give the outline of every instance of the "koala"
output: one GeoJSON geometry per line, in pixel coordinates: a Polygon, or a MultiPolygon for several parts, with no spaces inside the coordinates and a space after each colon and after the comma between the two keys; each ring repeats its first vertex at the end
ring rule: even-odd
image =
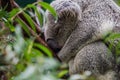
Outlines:
{"type": "Polygon", "coordinates": [[[116,64],[114,55],[111,50],[108,49],[108,48],[103,41],[104,37],[105,37],[111,33],[111,32],[118,33],[120,32],[120,9],[113,0],[56,0],[52,2],[51,5],[56,11],[58,16],[58,20],[57,21],[49,11],[46,11],[47,21],[44,28],[45,28],[44,35],[45,35],[45,39],[49,46],[55,51],[62,62],[65,62],[69,64],[69,73],[71,74],[82,73],[85,71],[91,71],[93,76],[95,76],[97,80],[117,80],[116,76],[117,74],[114,69],[116,64]]]}

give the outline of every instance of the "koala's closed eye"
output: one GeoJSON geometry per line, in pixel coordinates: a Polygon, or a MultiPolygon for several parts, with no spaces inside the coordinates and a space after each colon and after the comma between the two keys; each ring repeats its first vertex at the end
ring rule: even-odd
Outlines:
{"type": "Polygon", "coordinates": [[[54,26],[53,28],[55,32],[56,35],[60,32],[62,27],[64,26],[62,24],[64,23],[57,22],[54,26]]]}

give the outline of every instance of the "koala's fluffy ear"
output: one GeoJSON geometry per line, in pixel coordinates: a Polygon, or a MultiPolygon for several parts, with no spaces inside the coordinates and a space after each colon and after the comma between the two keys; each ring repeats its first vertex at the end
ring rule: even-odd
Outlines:
{"type": "MultiPolygon", "coordinates": [[[[51,4],[52,8],[53,6],[56,11],[58,15],[59,19],[65,20],[71,20],[80,18],[81,20],[81,16],[80,13],[82,12],[79,5],[75,2],[74,2],[71,0],[55,0],[57,1],[53,1],[51,4]]],[[[66,21],[68,22],[70,21],[66,21]]]]}

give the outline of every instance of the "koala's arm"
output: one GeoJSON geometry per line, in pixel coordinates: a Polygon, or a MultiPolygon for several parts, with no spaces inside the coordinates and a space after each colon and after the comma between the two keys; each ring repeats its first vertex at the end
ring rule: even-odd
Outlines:
{"type": "MultiPolygon", "coordinates": [[[[91,40],[93,32],[94,32],[93,29],[88,26],[86,27],[88,28],[81,27],[77,27],[76,30],[75,29],[67,40],[63,47],[58,54],[59,57],[62,61],[67,62],[73,57],[77,54],[78,51],[82,48],[91,40]]],[[[81,23],[77,26],[84,26],[80,24],[83,24],[81,23]]]]}

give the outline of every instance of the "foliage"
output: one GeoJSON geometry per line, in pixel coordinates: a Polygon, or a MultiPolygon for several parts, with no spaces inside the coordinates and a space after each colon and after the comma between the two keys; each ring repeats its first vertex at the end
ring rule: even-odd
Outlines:
{"type": "Polygon", "coordinates": [[[6,10],[5,12],[5,7],[3,10],[1,7],[0,12],[0,22],[3,17],[6,18],[8,17],[8,14],[6,10]]]}
{"type": "MultiPolygon", "coordinates": [[[[1,22],[0,25],[3,26],[4,24],[4,28],[1,30],[0,31],[0,45],[1,43],[0,50],[0,70],[3,71],[7,71],[7,73],[9,80],[58,80],[68,73],[68,70],[66,64],[61,64],[58,60],[54,59],[51,51],[44,45],[43,44],[45,43],[36,42],[36,39],[38,39],[38,41],[41,39],[40,36],[42,33],[37,31],[38,29],[42,30],[42,28],[46,20],[46,16],[44,14],[44,9],[46,9],[50,11],[51,13],[55,18],[57,21],[57,17],[58,17],[55,11],[49,4],[42,2],[37,2],[35,3],[27,5],[25,8],[18,8],[14,9],[10,12],[9,13],[7,12],[2,8],[0,10],[0,18],[1,22]],[[20,13],[24,17],[26,21],[25,21],[21,18],[20,13]],[[27,37],[23,36],[23,33],[27,34],[27,37]],[[6,34],[4,33],[9,31],[8,30],[9,28],[10,32],[6,34]],[[16,23],[16,25],[13,24],[16,23]],[[8,65],[7,66],[7,67],[4,66],[8,65]],[[42,9],[41,7],[42,5],[42,9]],[[4,41],[3,39],[4,37],[4,41]]],[[[84,79],[88,77],[88,76],[92,74],[88,71],[87,71],[82,75],[79,74],[71,76],[66,80],[73,80],[84,79]]],[[[105,39],[106,44],[108,42],[110,42],[107,40],[111,40],[117,37],[120,37],[120,35],[116,34],[115,34],[105,39]]],[[[88,79],[91,80],[95,80],[92,77],[88,79]]],[[[117,51],[119,51],[119,45],[116,46],[118,46],[117,51]]],[[[111,44],[110,47],[112,46],[113,48],[113,44],[111,44]]],[[[119,55],[119,52],[116,54],[119,55]]]]}
{"type": "Polygon", "coordinates": [[[115,1],[119,6],[120,4],[120,0],[115,0],[115,1]]]}
{"type": "Polygon", "coordinates": [[[115,54],[117,64],[118,63],[120,63],[120,34],[118,33],[110,33],[109,36],[107,36],[104,40],[104,42],[108,45],[109,49],[114,53],[112,54],[115,54]]]}
{"type": "MultiPolygon", "coordinates": [[[[10,80],[57,80],[65,74],[68,73],[67,69],[61,66],[59,61],[53,58],[52,52],[44,45],[39,42],[34,41],[39,37],[40,39],[40,33],[37,33],[37,29],[36,28],[42,29],[45,19],[44,11],[45,10],[40,7],[37,6],[41,6],[44,8],[49,10],[54,16],[57,20],[57,15],[54,9],[48,4],[43,2],[38,2],[40,3],[35,3],[27,5],[25,8],[18,8],[14,9],[10,12],[9,13],[5,11],[5,10],[1,8],[0,10],[1,16],[0,18],[2,22],[1,23],[4,28],[8,28],[10,32],[9,33],[5,35],[4,33],[1,35],[0,36],[2,39],[4,34],[5,39],[4,43],[3,40],[0,40],[1,44],[0,53],[0,71],[7,71],[7,76],[9,79],[10,80]],[[26,21],[19,16],[21,13],[23,17],[24,17],[26,21]],[[27,35],[28,37],[23,36],[23,34],[22,33],[28,34],[27,35]],[[7,18],[5,14],[9,15],[7,16],[7,18]],[[16,25],[13,24],[16,23],[16,25]],[[6,66],[8,67],[5,67],[6,66]]],[[[6,29],[1,32],[6,32],[7,31],[6,29]]]]}

